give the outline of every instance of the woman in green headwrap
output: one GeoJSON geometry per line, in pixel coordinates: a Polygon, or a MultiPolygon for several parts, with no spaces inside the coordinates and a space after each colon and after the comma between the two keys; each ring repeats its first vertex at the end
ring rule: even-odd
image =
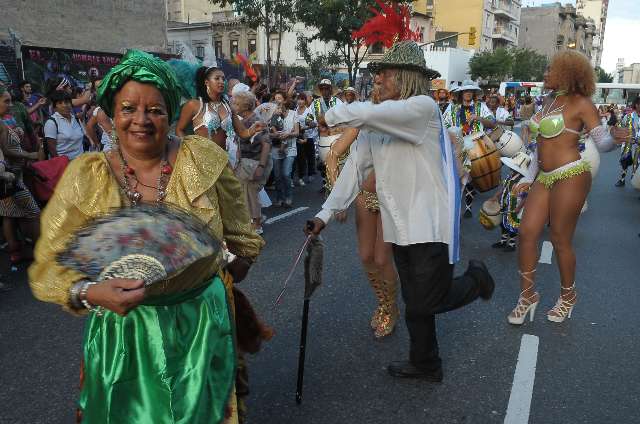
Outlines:
{"type": "Polygon", "coordinates": [[[204,137],[190,136],[180,139],[169,137],[169,126],[179,112],[179,95],[174,72],[161,60],[140,51],[129,51],[103,80],[98,93],[100,106],[114,122],[115,142],[112,152],[83,154],[68,167],[42,216],[42,235],[36,247],[34,264],[28,269],[33,293],[40,300],[59,304],[72,313],[89,313],[84,342],[84,382],[79,401],[83,423],[218,423],[235,419],[233,387],[235,375],[233,320],[228,312],[231,303],[230,279],[221,280],[217,263],[195,263],[166,284],[145,286],[142,281],[114,279],[93,284],[84,280],[85,276],[59,264],[55,258],[66,246],[75,231],[93,218],[115,207],[134,206],[140,202],[166,202],[186,210],[202,219],[217,238],[226,240],[228,248],[239,257],[227,268],[236,282],[242,280],[265,242],[252,231],[240,184],[234,176],[224,151],[204,137]],[[99,305],[106,310],[103,316],[98,316],[93,309],[99,305]]]}

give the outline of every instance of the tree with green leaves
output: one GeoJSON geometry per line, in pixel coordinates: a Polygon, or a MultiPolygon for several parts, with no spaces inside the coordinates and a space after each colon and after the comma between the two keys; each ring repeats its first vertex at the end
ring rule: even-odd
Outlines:
{"type": "Polygon", "coordinates": [[[283,33],[291,29],[294,23],[295,17],[292,11],[295,5],[295,0],[209,0],[212,4],[216,4],[221,6],[232,5],[234,9],[240,16],[241,21],[254,29],[262,28],[265,32],[268,45],[266,50],[267,54],[267,79],[269,87],[272,81],[272,63],[271,50],[269,42],[271,33],[278,33],[278,43],[277,47],[275,75],[279,74],[280,65],[281,47],[283,33]]]}
{"type": "Polygon", "coordinates": [[[612,74],[607,73],[605,70],[600,67],[596,67],[595,70],[597,81],[599,83],[612,83],[614,78],[612,74]]]}
{"type": "Polygon", "coordinates": [[[469,64],[470,72],[473,79],[481,78],[488,81],[492,81],[496,82],[505,81],[508,76],[511,72],[514,58],[510,51],[504,48],[499,48],[491,52],[478,52],[470,59],[469,64]]]}
{"type": "Polygon", "coordinates": [[[327,73],[328,69],[335,67],[341,64],[342,59],[339,51],[335,49],[325,54],[313,54],[308,46],[312,41],[308,38],[303,36],[299,36],[297,42],[297,47],[308,66],[308,85],[316,85],[322,78],[327,77],[327,73]]]}
{"type": "Polygon", "coordinates": [[[548,60],[546,56],[539,53],[533,50],[525,48],[512,49],[511,53],[513,57],[512,67],[510,73],[514,81],[542,81],[545,70],[548,64],[548,60]]]}
{"type": "Polygon", "coordinates": [[[312,36],[308,41],[317,40],[328,43],[333,43],[342,63],[347,68],[349,75],[349,82],[353,87],[359,69],[368,52],[368,47],[364,46],[361,39],[353,39],[351,33],[362,26],[373,14],[370,8],[376,5],[375,0],[297,0],[296,15],[299,20],[306,25],[317,29],[317,33],[312,36]]]}

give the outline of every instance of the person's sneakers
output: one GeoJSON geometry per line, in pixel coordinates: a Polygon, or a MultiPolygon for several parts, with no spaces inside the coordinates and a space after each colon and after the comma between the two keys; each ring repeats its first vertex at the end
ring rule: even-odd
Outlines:
{"type": "Polygon", "coordinates": [[[391,376],[399,378],[408,378],[419,379],[432,382],[442,382],[443,376],[442,367],[435,370],[429,370],[421,369],[416,367],[408,361],[396,361],[388,365],[387,370],[391,376]]]}
{"type": "Polygon", "coordinates": [[[477,281],[479,286],[479,294],[482,299],[487,300],[491,299],[495,288],[495,283],[485,264],[482,261],[471,259],[468,266],[467,273],[471,273],[477,281]]]}
{"type": "Polygon", "coordinates": [[[258,235],[262,235],[264,232],[262,226],[258,227],[257,228],[256,226],[255,231],[258,235]]]}
{"type": "Polygon", "coordinates": [[[298,179],[298,185],[302,187],[306,185],[303,179],[298,179]]]}
{"type": "Polygon", "coordinates": [[[624,187],[625,185],[625,180],[621,179],[622,180],[618,180],[615,184],[615,187],[624,187]]]}
{"type": "Polygon", "coordinates": [[[288,200],[287,198],[283,204],[283,207],[287,208],[291,208],[292,206],[292,199],[288,198],[288,200]]]}

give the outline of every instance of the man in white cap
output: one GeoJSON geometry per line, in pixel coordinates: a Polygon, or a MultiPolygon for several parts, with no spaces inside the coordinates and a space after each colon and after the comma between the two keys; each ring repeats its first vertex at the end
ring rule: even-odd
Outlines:
{"type": "Polygon", "coordinates": [[[471,260],[465,274],[453,278],[453,264],[459,260],[459,236],[460,188],[454,154],[437,105],[429,95],[429,80],[440,74],[427,68],[423,51],[415,41],[400,41],[387,51],[380,62],[372,62],[368,65],[374,76],[381,103],[361,102],[337,106],[326,113],[325,120],[329,126],[340,124],[360,129],[356,144],[358,158],[347,162],[321,212],[307,224],[306,231],[318,235],[336,213],[346,209],[359,193],[357,170],[372,163],[375,170],[377,194],[385,242],[391,243],[406,307],[405,318],[410,337],[409,361],[392,362],[388,367],[389,375],[400,378],[413,378],[436,382],[442,381],[443,375],[436,334],[435,315],[460,308],[479,298],[490,299],[494,289],[494,282],[485,265],[481,261],[471,260]]]}

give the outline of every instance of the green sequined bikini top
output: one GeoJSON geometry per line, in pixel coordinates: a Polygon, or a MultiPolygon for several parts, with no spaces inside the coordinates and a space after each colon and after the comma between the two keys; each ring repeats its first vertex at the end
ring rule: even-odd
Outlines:
{"type": "Polygon", "coordinates": [[[579,135],[581,131],[566,128],[563,116],[564,105],[554,108],[555,102],[558,96],[565,94],[562,92],[556,93],[556,97],[549,107],[538,112],[533,116],[529,123],[529,128],[532,135],[535,139],[539,135],[544,138],[548,139],[556,137],[565,131],[579,135]]]}

